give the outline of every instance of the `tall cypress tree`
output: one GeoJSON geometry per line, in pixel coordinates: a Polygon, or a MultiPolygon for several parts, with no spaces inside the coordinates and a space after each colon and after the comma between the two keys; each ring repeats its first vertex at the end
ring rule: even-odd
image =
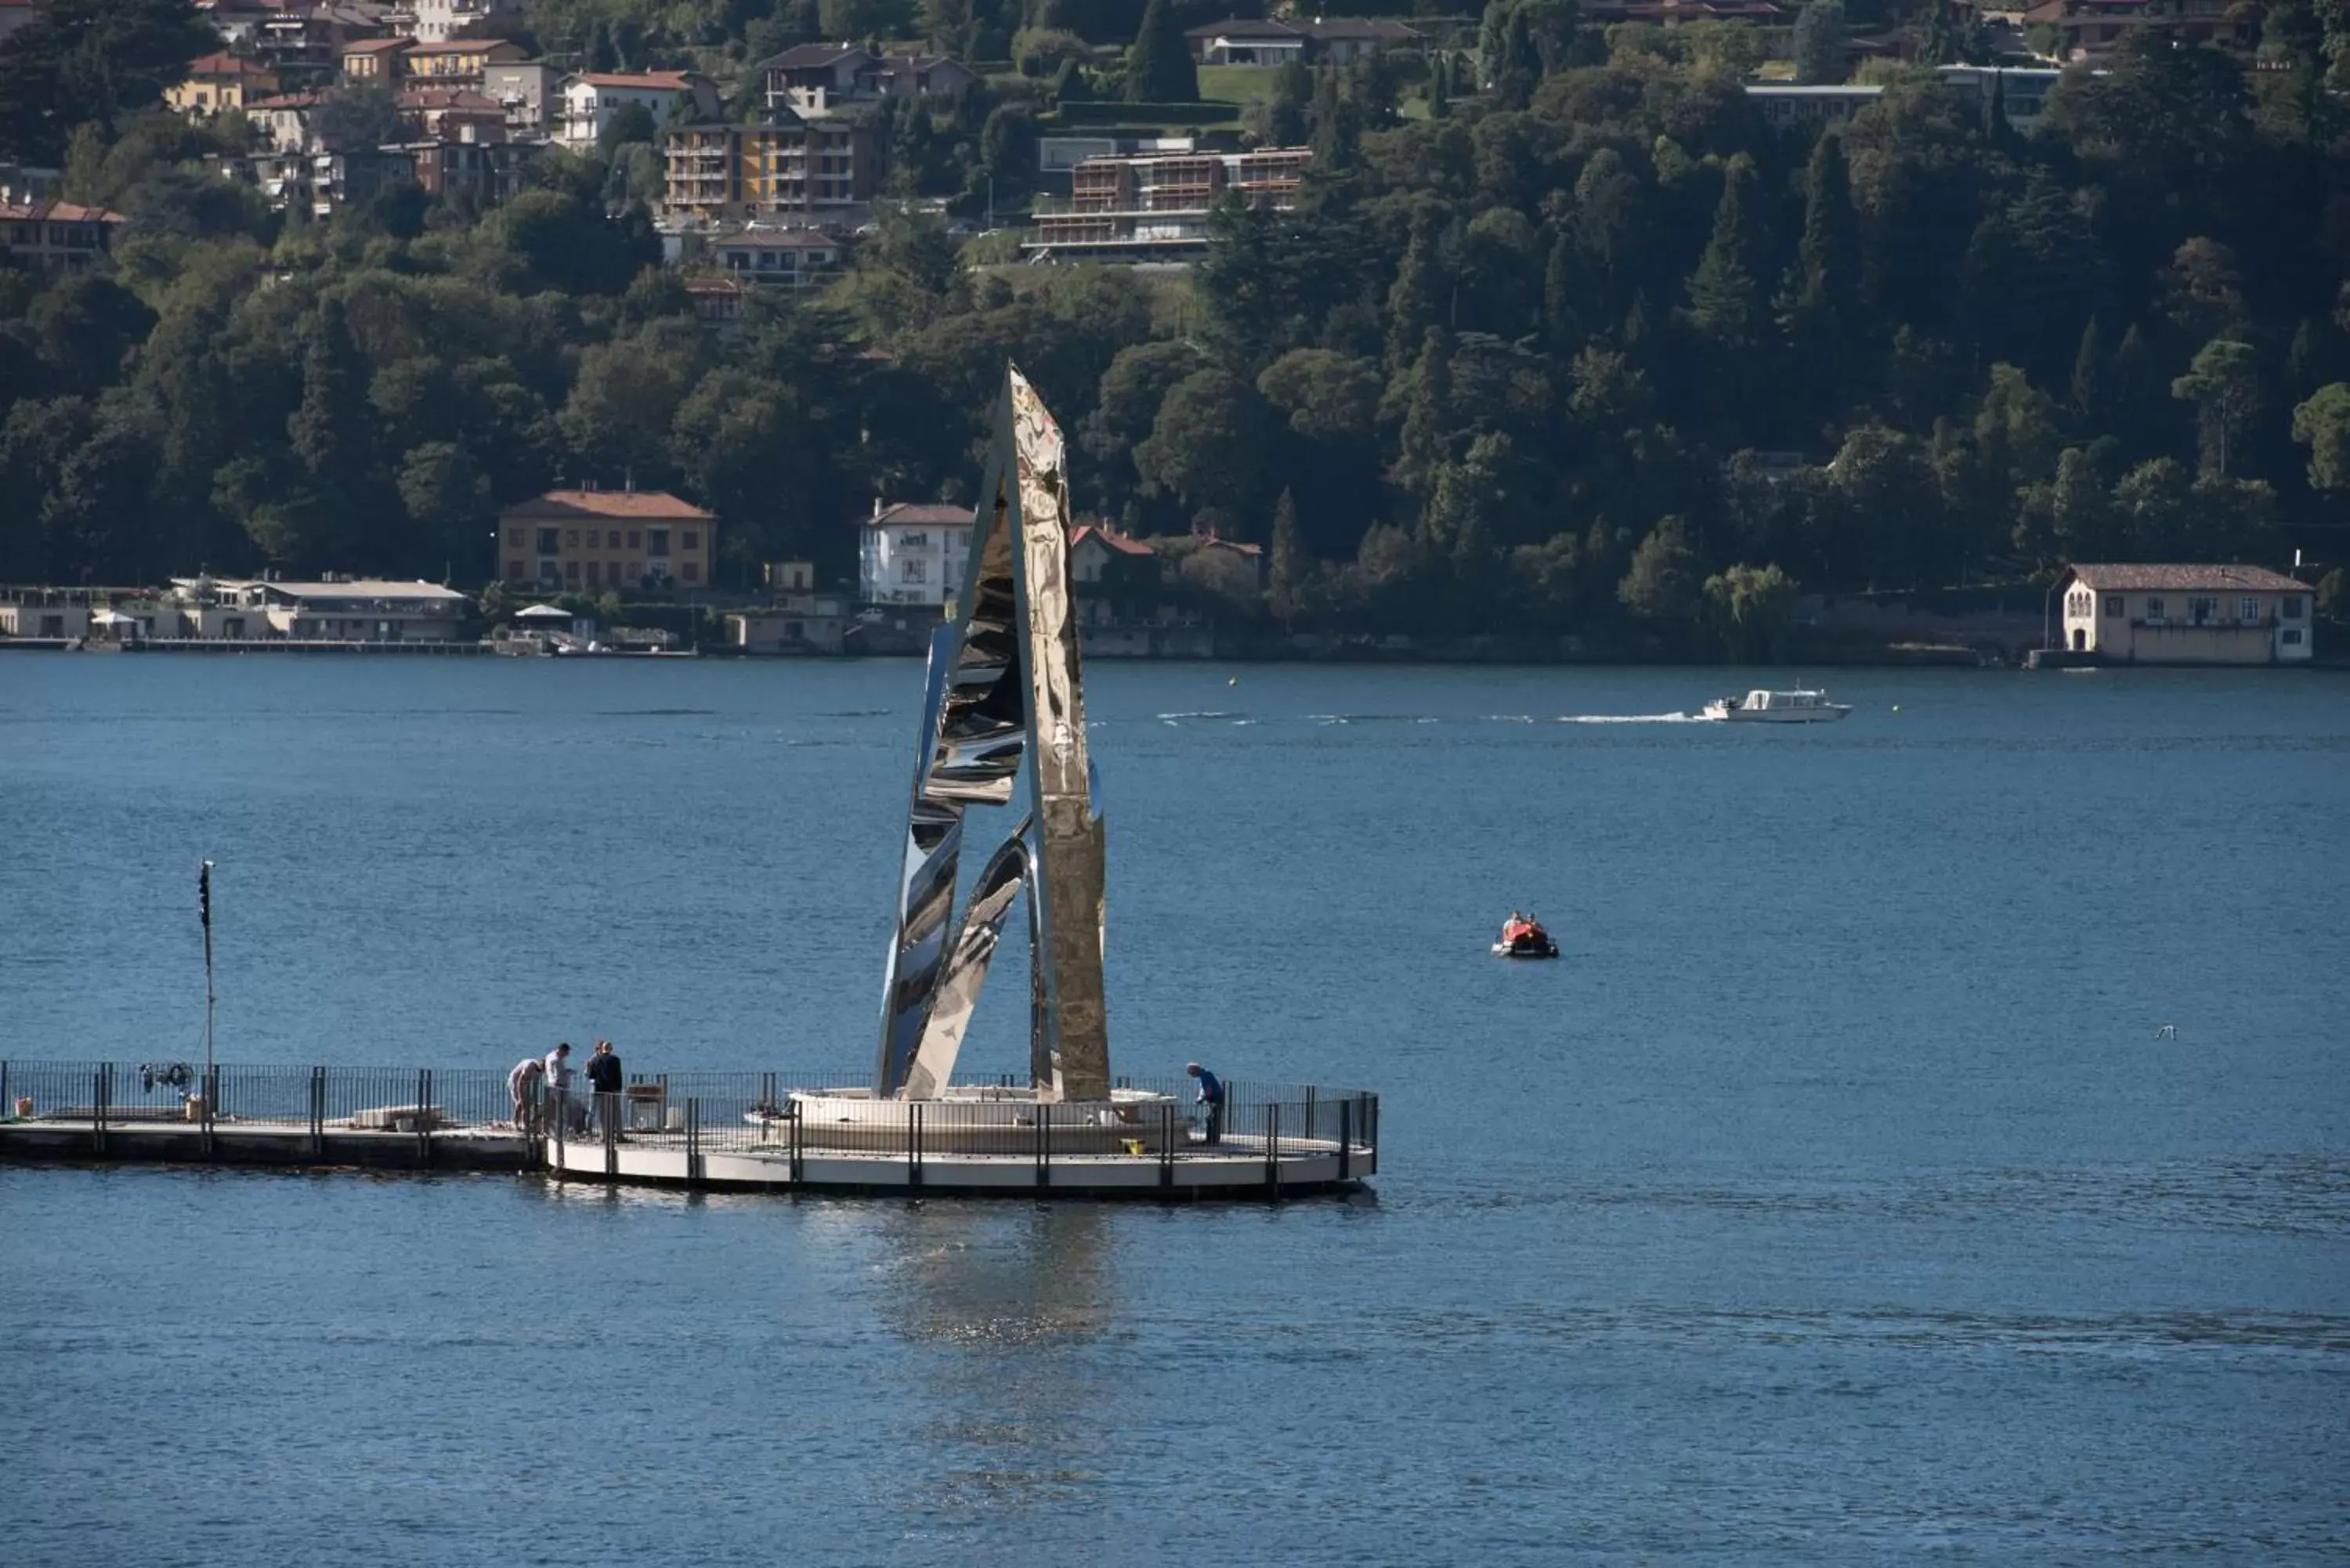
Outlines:
{"type": "Polygon", "coordinates": [[[1436,323],[1442,283],[1436,250],[1434,220],[1425,210],[1414,217],[1409,242],[1388,296],[1388,348],[1390,371],[1399,373],[1421,349],[1426,331],[1436,323]]]}
{"type": "Polygon", "coordinates": [[[2070,385],[2070,400],[2073,412],[2084,421],[2094,423],[2106,404],[2106,354],[2100,320],[2093,315],[2085,326],[2076,352],[2070,385]]]}
{"type": "Polygon", "coordinates": [[[1744,188],[1751,177],[1751,166],[1742,156],[1729,165],[1710,244],[1689,280],[1686,318],[1700,334],[1726,347],[1742,348],[1754,341],[1757,321],[1758,299],[1750,254],[1752,244],[1744,215],[1744,188]]]}
{"type": "Polygon", "coordinates": [[[1841,311],[1856,307],[1861,265],[1857,214],[1852,201],[1847,161],[1840,134],[1825,134],[1814,146],[1807,171],[1804,225],[1799,246],[1802,302],[1807,308],[1841,311]]]}
{"type": "Polygon", "coordinates": [[[1196,66],[1169,0],[1149,0],[1137,39],[1128,51],[1125,98],[1128,102],[1145,103],[1196,102],[1200,99],[1196,66]]]}

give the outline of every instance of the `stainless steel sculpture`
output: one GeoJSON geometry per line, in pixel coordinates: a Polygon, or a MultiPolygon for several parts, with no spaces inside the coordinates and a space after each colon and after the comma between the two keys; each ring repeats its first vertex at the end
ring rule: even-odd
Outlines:
{"type": "Polygon", "coordinates": [[[933,634],[883,1013],[876,1095],[929,1098],[945,1088],[1014,896],[1024,887],[1029,896],[1032,977],[1031,1077],[1039,1100],[1107,1100],[1110,1089],[1103,978],[1104,836],[1093,797],[1083,711],[1079,641],[1070,587],[1065,441],[1035,390],[1016,369],[1008,369],[956,622],[933,634]],[[951,952],[945,944],[956,888],[964,806],[1008,803],[1024,753],[1031,763],[1031,812],[983,871],[951,952]]]}

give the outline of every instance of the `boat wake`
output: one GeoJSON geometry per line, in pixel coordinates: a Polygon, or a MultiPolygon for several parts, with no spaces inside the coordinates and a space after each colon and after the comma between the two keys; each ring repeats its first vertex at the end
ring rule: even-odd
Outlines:
{"type": "Polygon", "coordinates": [[[1668,712],[1653,714],[1578,714],[1559,716],[1557,722],[1564,723],[1604,724],[1668,724],[1709,722],[1702,715],[1686,712],[1668,712]]]}

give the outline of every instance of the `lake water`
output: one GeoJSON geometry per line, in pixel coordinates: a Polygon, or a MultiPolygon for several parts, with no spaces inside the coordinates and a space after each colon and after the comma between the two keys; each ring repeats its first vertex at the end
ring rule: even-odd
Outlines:
{"type": "MultiPolygon", "coordinates": [[[[1859,711],[1838,727],[1776,732],[1670,721],[1738,680],[1726,672],[1097,666],[1089,692],[1110,834],[1109,974],[1114,1065],[1370,1085],[1385,1096],[1377,1197],[1263,1210],[711,1198],[555,1189],[536,1180],[0,1168],[0,1563],[1124,1563],[1182,1554],[1270,1563],[2324,1562],[2350,1549],[2350,1104],[2341,889],[2350,882],[2350,682],[2304,672],[1848,673],[1832,683],[1859,711]],[[1549,921],[1565,962],[1502,964],[1485,946],[1513,905],[1549,921]]],[[[0,662],[0,1054],[185,1058],[202,1052],[195,862],[213,858],[224,1061],[503,1067],[556,1039],[614,1038],[634,1071],[868,1063],[920,673],[913,661],[750,665],[22,656],[0,662]]],[[[1020,955],[1009,950],[963,1058],[981,1072],[1025,1064],[1020,955]]]]}

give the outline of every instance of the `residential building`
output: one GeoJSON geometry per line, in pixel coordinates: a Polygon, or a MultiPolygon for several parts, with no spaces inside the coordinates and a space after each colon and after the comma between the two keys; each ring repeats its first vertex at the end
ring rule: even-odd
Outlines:
{"type": "Polygon", "coordinates": [[[2035,129],[2046,109],[2049,97],[2064,73],[2054,67],[1986,67],[1950,65],[1937,67],[1947,87],[1988,107],[1995,99],[2009,127],[2025,133],[2035,129]]]}
{"type": "Polygon", "coordinates": [[[1291,210],[1311,155],[1306,148],[1278,148],[1244,152],[1185,154],[1088,160],[1072,171],[1072,197],[1038,210],[1035,237],[1024,249],[1036,256],[1099,259],[1163,259],[1203,253],[1208,244],[1210,209],[1228,192],[1237,192],[1256,206],[1291,210]]]}
{"type": "Polygon", "coordinates": [[[233,109],[244,109],[251,100],[274,96],[279,88],[278,74],[255,60],[224,52],[205,56],[189,63],[186,78],[165,91],[165,101],[172,109],[192,119],[203,119],[233,109]]]}
{"type": "Polygon", "coordinates": [[[341,75],[346,80],[393,87],[406,75],[405,55],[415,47],[414,40],[403,37],[362,37],[341,44],[337,52],[341,75]]]}
{"type": "Polygon", "coordinates": [[[473,88],[411,82],[401,88],[397,99],[404,138],[415,141],[469,143],[488,143],[506,140],[508,130],[504,106],[473,88]]]}
{"type": "Polygon", "coordinates": [[[542,62],[522,61],[485,64],[481,92],[498,102],[505,111],[510,136],[535,136],[548,130],[552,116],[559,111],[560,72],[542,62]]]}
{"type": "Polygon", "coordinates": [[[796,46],[762,63],[767,109],[815,119],[830,116],[893,97],[936,95],[959,97],[979,79],[975,74],[948,57],[933,55],[886,55],[858,45],[816,43],[796,46]]]}
{"type": "Polygon", "coordinates": [[[160,633],[207,639],[250,640],[278,639],[380,642],[452,641],[462,637],[470,599],[460,592],[425,582],[329,576],[319,580],[173,578],[170,605],[176,623],[160,633]]]}
{"type": "Polygon", "coordinates": [[[1099,525],[1084,524],[1072,533],[1069,554],[1071,573],[1080,626],[1100,627],[1172,618],[1172,613],[1159,602],[1163,598],[1161,564],[1149,542],[1099,525]]]}
{"type": "Polygon", "coordinates": [[[804,228],[777,228],[755,224],[730,232],[682,236],[699,260],[738,280],[796,288],[821,286],[837,270],[843,256],[843,242],[837,235],[804,228]]]}
{"type": "Polygon", "coordinates": [[[447,192],[471,192],[483,205],[499,205],[521,192],[530,163],[546,149],[544,142],[505,140],[501,134],[484,141],[431,140],[410,143],[400,149],[411,160],[411,178],[428,195],[447,192]]]}
{"type": "Polygon", "coordinates": [[[712,580],[718,520],[710,513],[665,492],[554,490],[502,512],[498,551],[505,580],[573,591],[664,589],[706,592],[712,580]]]}
{"type": "Polygon", "coordinates": [[[388,186],[414,181],[416,170],[415,155],[403,146],[351,149],[341,152],[316,151],[307,157],[297,185],[291,180],[284,181],[285,200],[299,195],[307,199],[313,216],[324,220],[338,208],[369,203],[388,186]]]}
{"type": "Polygon", "coordinates": [[[1756,106],[1765,122],[1778,128],[1822,126],[1846,123],[1862,109],[1878,101],[1886,89],[1880,85],[1844,84],[1794,84],[1771,82],[1745,84],[1744,92],[1756,106]]]}
{"type": "Polygon", "coordinates": [[[250,121],[264,133],[270,148],[279,153],[304,153],[313,150],[312,124],[323,96],[314,92],[279,95],[249,102],[244,109],[250,121]]]}
{"type": "Polygon", "coordinates": [[[1039,136],[1036,144],[1037,174],[1059,190],[1068,190],[1076,166],[1096,159],[1146,157],[1241,151],[1238,132],[1201,132],[1173,136],[1145,136],[1114,130],[1039,136]]]}
{"type": "Polygon", "coordinates": [[[1690,22],[1739,20],[1768,25],[1783,20],[1783,9],[1768,0],[1591,0],[1579,12],[1585,21],[1596,26],[1627,22],[1645,23],[1670,27],[1690,22]]]}
{"type": "Polygon", "coordinates": [[[2026,27],[2043,26],[2054,29],[2060,40],[2055,57],[2074,61],[2104,54],[2130,32],[2157,31],[2181,44],[2199,44],[2216,40],[2241,44],[2248,26],[2233,19],[2228,0],[2045,0],[2025,10],[2026,27]]]}
{"type": "MultiPolygon", "coordinates": [[[[2021,131],[2033,130],[2045,111],[2048,97],[2064,73],[2054,68],[1946,66],[1937,68],[1944,86],[1986,111],[1995,99],[2012,129],[2021,131]]],[[[1757,106],[1766,122],[1776,127],[1811,127],[1844,123],[1884,96],[1883,85],[1848,84],[1804,85],[1759,82],[1747,84],[1743,90],[1757,106]]]]}
{"type": "Polygon", "coordinates": [[[672,128],[664,139],[666,216],[707,223],[851,207],[868,200],[878,187],[879,153],[870,124],[863,119],[808,119],[780,110],[771,122],[734,125],[702,123],[672,128]]]}
{"type": "Polygon", "coordinates": [[[408,78],[428,83],[481,88],[489,66],[522,63],[527,53],[520,45],[503,39],[458,38],[440,42],[415,42],[398,57],[400,72],[408,78]]]}
{"type": "Polygon", "coordinates": [[[2062,648],[2068,653],[2095,654],[2109,661],[2143,664],[2269,664],[2307,661],[2313,655],[2314,592],[2308,586],[2272,570],[2242,566],[2075,564],[2051,593],[2062,593],[2062,648]]]}
{"type": "Polygon", "coordinates": [[[518,0],[406,0],[390,19],[394,28],[421,42],[439,43],[481,35],[494,23],[520,18],[522,7],[518,0]]]}
{"type": "Polygon", "coordinates": [[[743,306],[754,292],[754,286],[726,275],[703,274],[685,277],[681,284],[699,322],[722,338],[730,337],[738,332],[743,306]]]}
{"type": "Polygon", "coordinates": [[[53,274],[92,266],[108,254],[114,232],[125,222],[122,215],[112,211],[46,199],[28,202],[0,202],[0,247],[16,266],[53,274]]]}
{"type": "Polygon", "coordinates": [[[336,0],[322,0],[300,9],[265,12],[250,37],[255,56],[280,74],[282,85],[307,89],[323,84],[342,71],[342,49],[355,42],[380,37],[383,32],[380,12],[369,6],[336,0]]]}
{"type": "Polygon", "coordinates": [[[1186,38],[1196,60],[1208,65],[1279,66],[1295,62],[1344,64],[1386,49],[1424,50],[1429,41],[1423,33],[1393,17],[1348,16],[1297,21],[1234,18],[1186,30],[1186,38]]]}
{"type": "Polygon", "coordinates": [[[900,504],[886,506],[877,498],[872,514],[860,523],[859,598],[864,603],[942,607],[961,591],[974,517],[969,509],[944,504],[900,504]]]}
{"type": "Polygon", "coordinates": [[[701,122],[717,118],[721,107],[716,87],[706,78],[690,71],[654,71],[636,73],[583,73],[566,78],[560,90],[559,108],[552,130],[555,139],[573,147],[593,146],[615,114],[629,103],[643,107],[650,113],[657,134],[674,123],[701,122]]]}
{"type": "Polygon", "coordinates": [[[843,651],[852,618],[852,607],[844,596],[803,591],[785,596],[774,606],[731,613],[725,617],[725,639],[730,645],[750,654],[837,654],[843,651]]]}

